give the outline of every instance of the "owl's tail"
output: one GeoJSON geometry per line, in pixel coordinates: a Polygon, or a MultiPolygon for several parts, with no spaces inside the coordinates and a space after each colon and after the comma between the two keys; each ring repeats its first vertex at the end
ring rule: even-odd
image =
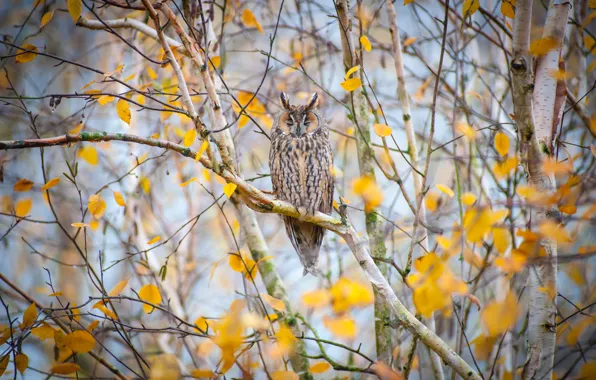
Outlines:
{"type": "Polygon", "coordinates": [[[299,257],[304,269],[304,275],[310,273],[317,277],[321,273],[318,267],[319,252],[323,239],[325,233],[325,229],[310,223],[301,221],[290,217],[284,217],[287,234],[299,257]]]}

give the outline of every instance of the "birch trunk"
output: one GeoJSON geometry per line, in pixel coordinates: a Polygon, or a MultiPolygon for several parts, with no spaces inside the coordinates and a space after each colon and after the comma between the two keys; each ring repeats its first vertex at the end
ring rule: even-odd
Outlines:
{"type": "MultiPolygon", "coordinates": [[[[535,83],[532,74],[532,57],[529,53],[529,49],[532,7],[532,0],[524,0],[517,3],[514,25],[513,46],[513,56],[511,68],[514,107],[522,160],[528,179],[528,183],[541,193],[547,194],[556,191],[555,177],[544,172],[542,165],[545,159],[551,154],[552,132],[558,121],[559,110],[555,110],[557,81],[552,77],[551,71],[559,69],[559,55],[562,47],[567,19],[571,3],[567,1],[551,1],[544,30],[543,38],[553,38],[557,46],[538,60],[535,83]]],[[[556,310],[555,299],[538,288],[543,287],[554,289],[552,294],[556,295],[557,246],[555,240],[545,238],[540,242],[549,259],[538,265],[531,267],[528,287],[529,311],[527,342],[527,360],[523,372],[523,379],[548,379],[552,378],[556,332],[556,310]]],[[[555,215],[556,210],[550,207],[538,207],[532,214],[532,221],[536,226],[555,215]]]]}

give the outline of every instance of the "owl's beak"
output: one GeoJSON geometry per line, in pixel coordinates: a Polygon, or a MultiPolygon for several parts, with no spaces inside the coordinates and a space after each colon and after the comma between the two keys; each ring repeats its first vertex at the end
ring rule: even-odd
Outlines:
{"type": "Polygon", "coordinates": [[[297,137],[301,137],[305,132],[305,126],[302,124],[298,124],[296,130],[296,135],[297,137]]]}

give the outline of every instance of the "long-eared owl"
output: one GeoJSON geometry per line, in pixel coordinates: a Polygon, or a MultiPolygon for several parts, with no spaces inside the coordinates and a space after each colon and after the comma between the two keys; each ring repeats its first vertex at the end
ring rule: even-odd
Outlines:
{"type": "MultiPolygon", "coordinates": [[[[286,94],[281,92],[280,100],[283,110],[276,119],[271,136],[271,148],[269,156],[269,162],[274,193],[278,199],[290,202],[303,215],[312,215],[316,210],[329,215],[332,210],[334,187],[334,179],[332,174],[333,156],[329,140],[329,127],[318,111],[318,94],[314,93],[305,105],[291,105],[286,94]]],[[[319,251],[325,234],[325,228],[290,217],[283,217],[287,234],[300,259],[304,269],[304,276],[308,273],[315,275],[320,273],[318,266],[319,251]]]]}

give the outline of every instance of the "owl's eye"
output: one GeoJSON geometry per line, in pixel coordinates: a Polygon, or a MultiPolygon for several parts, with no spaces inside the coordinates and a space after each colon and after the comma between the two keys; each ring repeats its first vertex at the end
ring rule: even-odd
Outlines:
{"type": "Polygon", "coordinates": [[[286,124],[291,126],[292,124],[293,126],[294,122],[292,119],[288,118],[286,121],[286,124]]]}

